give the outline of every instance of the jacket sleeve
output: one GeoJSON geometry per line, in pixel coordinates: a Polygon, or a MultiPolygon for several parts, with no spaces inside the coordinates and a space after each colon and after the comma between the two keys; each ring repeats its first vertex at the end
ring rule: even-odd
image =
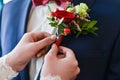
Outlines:
{"type": "Polygon", "coordinates": [[[107,70],[107,75],[105,80],[120,80],[120,30],[119,33],[114,45],[114,46],[111,56],[109,64],[107,70]]]}

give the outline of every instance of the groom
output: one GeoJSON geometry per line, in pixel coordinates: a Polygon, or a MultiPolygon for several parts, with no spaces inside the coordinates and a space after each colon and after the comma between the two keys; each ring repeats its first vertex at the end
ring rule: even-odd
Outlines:
{"type": "MultiPolygon", "coordinates": [[[[91,8],[90,13],[89,13],[92,19],[96,19],[98,22],[97,27],[98,25],[99,30],[97,32],[98,36],[95,36],[91,34],[86,35],[82,35],[78,38],[75,38],[73,33],[63,39],[62,45],[70,48],[74,51],[79,63],[79,65],[81,69],[81,73],[78,75],[76,80],[120,80],[120,21],[120,11],[119,9],[120,5],[120,1],[116,0],[73,0],[72,3],[76,5],[80,3],[81,2],[85,2],[91,8]]],[[[34,7],[32,1],[30,0],[14,0],[3,6],[2,12],[1,23],[1,54],[4,55],[9,52],[14,48],[21,38],[25,32],[40,30],[42,25],[41,22],[43,22],[45,27],[47,23],[47,22],[44,21],[44,15],[42,18],[38,18],[38,17],[43,15],[45,11],[46,7],[41,5],[37,6],[39,7],[34,7]],[[41,24],[41,25],[34,24],[37,22],[41,24]],[[39,12],[39,9],[43,10],[43,12],[39,12]]],[[[34,74],[29,76],[30,72],[30,68],[26,67],[23,71],[21,71],[19,75],[15,78],[12,80],[30,80],[29,77],[31,78],[36,76],[34,74]]],[[[41,28],[44,30],[47,30],[48,33],[50,29],[47,26],[46,29],[41,28]]],[[[33,61],[34,65],[29,65],[34,68],[36,64],[33,61]]]]}

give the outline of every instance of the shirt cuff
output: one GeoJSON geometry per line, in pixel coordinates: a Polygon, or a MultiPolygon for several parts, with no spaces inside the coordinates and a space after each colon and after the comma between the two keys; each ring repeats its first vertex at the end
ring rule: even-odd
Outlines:
{"type": "Polygon", "coordinates": [[[18,74],[19,73],[15,71],[11,68],[13,67],[10,67],[10,66],[6,64],[6,61],[7,55],[6,55],[0,58],[0,80],[8,80],[17,76],[18,74]]]}
{"type": "Polygon", "coordinates": [[[48,75],[50,76],[46,76],[44,77],[42,76],[40,80],[61,80],[60,76],[52,76],[48,75]]]}

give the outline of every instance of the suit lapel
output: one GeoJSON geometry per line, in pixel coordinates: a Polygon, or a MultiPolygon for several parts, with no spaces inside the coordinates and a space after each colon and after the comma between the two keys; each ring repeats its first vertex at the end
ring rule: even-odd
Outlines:
{"type": "Polygon", "coordinates": [[[2,40],[1,39],[2,45],[2,55],[4,55],[8,53],[14,48],[21,38],[25,32],[26,31],[27,21],[31,7],[32,3],[31,5],[31,0],[24,0],[26,1],[18,0],[14,0],[12,1],[6,5],[4,6],[3,11],[4,14],[2,14],[1,30],[1,34],[2,40]]]}
{"type": "MultiPolygon", "coordinates": [[[[18,23],[19,21],[18,29],[19,31],[18,42],[20,38],[21,40],[21,38],[26,31],[28,19],[31,8],[32,5],[31,0],[27,0],[23,1],[19,0],[22,2],[23,2],[20,8],[19,7],[18,5],[18,7],[19,9],[17,9],[21,11],[18,11],[18,14],[20,14],[20,19],[17,20],[19,20],[18,23]]],[[[20,3],[19,2],[19,4],[20,4],[20,3]]]]}

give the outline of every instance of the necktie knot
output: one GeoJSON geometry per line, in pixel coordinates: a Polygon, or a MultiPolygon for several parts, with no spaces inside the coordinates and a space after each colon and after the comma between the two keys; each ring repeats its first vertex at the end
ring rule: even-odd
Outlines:
{"type": "MultiPolygon", "coordinates": [[[[34,6],[44,5],[48,3],[50,0],[32,0],[34,6]]],[[[50,1],[55,1],[56,4],[62,7],[64,7],[65,6],[67,2],[71,2],[71,0],[52,0],[50,1]]]]}

